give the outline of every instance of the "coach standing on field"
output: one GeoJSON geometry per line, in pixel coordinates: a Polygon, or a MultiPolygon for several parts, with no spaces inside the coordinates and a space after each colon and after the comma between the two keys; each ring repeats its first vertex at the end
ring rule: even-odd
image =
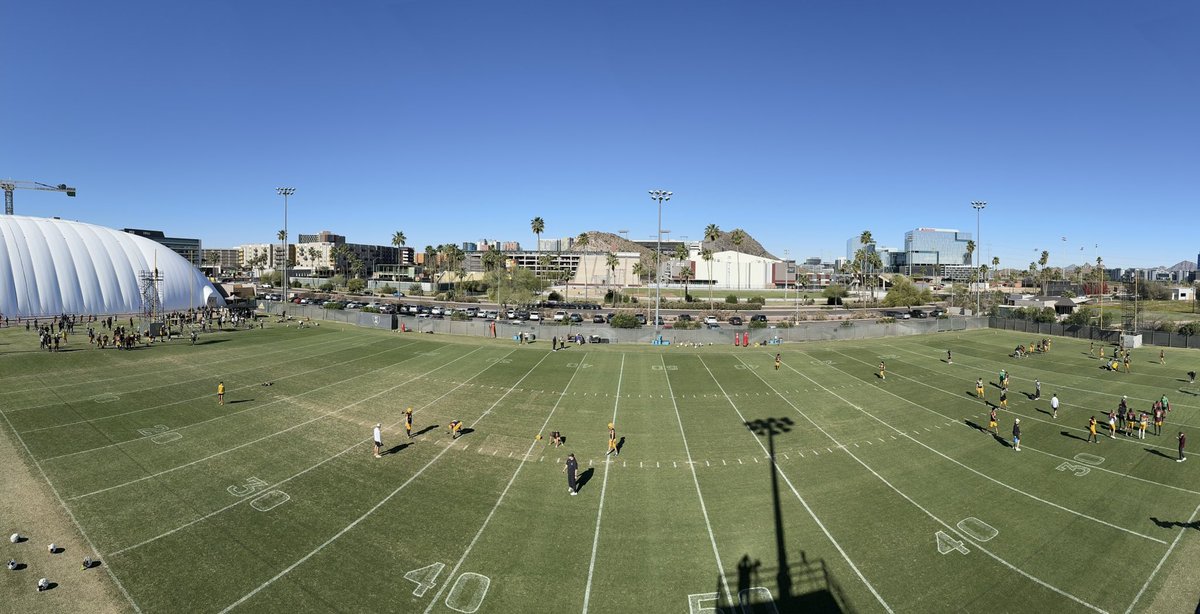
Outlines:
{"type": "Polygon", "coordinates": [[[573,453],[568,455],[565,465],[563,469],[567,476],[568,488],[570,495],[574,496],[578,494],[577,477],[578,463],[573,453]]]}

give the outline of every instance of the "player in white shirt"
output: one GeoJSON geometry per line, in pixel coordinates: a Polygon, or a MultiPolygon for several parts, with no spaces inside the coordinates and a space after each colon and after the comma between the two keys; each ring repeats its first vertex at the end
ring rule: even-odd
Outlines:
{"type": "Polygon", "coordinates": [[[374,458],[381,458],[382,441],[381,428],[381,424],[377,423],[374,427],[373,432],[374,454],[374,458]]]}

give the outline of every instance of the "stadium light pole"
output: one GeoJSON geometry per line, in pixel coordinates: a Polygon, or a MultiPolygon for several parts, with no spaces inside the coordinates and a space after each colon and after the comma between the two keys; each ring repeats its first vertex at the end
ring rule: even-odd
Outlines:
{"type": "MultiPolygon", "coordinates": [[[[981,254],[980,245],[980,213],[987,205],[986,201],[972,201],[971,204],[976,211],[977,215],[977,230],[975,240],[976,247],[975,251],[975,261],[974,266],[977,271],[979,267],[978,262],[981,254]]],[[[981,307],[981,291],[977,288],[977,302],[975,314],[978,317],[981,307]]]]}
{"type": "Polygon", "coordinates": [[[284,201],[284,227],[283,250],[283,269],[281,279],[283,287],[283,299],[285,303],[288,299],[288,293],[290,289],[290,285],[287,274],[288,244],[288,197],[296,192],[294,187],[276,187],[277,193],[283,197],[284,201]]]}
{"type": "Polygon", "coordinates": [[[661,264],[662,216],[662,203],[670,200],[673,194],[672,192],[661,190],[649,190],[650,199],[657,201],[658,207],[658,218],[655,260],[656,268],[656,300],[654,320],[654,328],[655,340],[657,340],[659,330],[661,299],[661,279],[662,271],[661,264]]]}

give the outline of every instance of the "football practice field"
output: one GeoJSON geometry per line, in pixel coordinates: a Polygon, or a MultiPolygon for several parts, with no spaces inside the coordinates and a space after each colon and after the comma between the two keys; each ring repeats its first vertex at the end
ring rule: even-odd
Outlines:
{"type": "Polygon", "coordinates": [[[0,462],[4,484],[0,529],[30,538],[0,545],[0,557],[23,563],[17,571],[0,570],[0,600],[18,611],[269,612],[594,612],[598,613],[943,612],[1193,612],[1200,597],[1200,459],[1177,463],[1177,434],[1183,429],[1200,453],[1200,384],[1188,384],[1185,372],[1200,368],[1194,351],[1137,349],[1130,374],[1105,371],[1085,341],[1054,338],[1049,353],[1011,359],[1011,347],[1036,340],[1029,334],[989,330],[863,341],[796,344],[755,348],[582,345],[551,353],[547,341],[532,344],[324,326],[213,333],[132,351],[96,350],[77,334],[60,354],[39,353],[33,332],[0,329],[0,462]],[[1172,408],[1162,435],[1107,437],[1107,417],[1124,395],[1139,412],[1166,394],[1172,408]],[[999,403],[999,370],[1011,374],[1007,410],[999,410],[999,437],[987,432],[989,403],[999,403]],[[580,491],[570,496],[563,470],[568,452],[578,457],[580,491]],[[371,430],[382,422],[384,455],[372,455],[371,430]],[[1099,443],[1088,443],[1087,420],[1094,415],[1102,427],[1099,443]],[[606,456],[609,422],[614,423],[620,455],[606,456]],[[405,436],[403,411],[413,407],[414,438],[405,436]],[[1010,443],[1016,418],[1023,429],[1019,452],[1010,443]],[[56,585],[44,594],[32,589],[43,575],[56,585]],[[457,440],[445,428],[454,419],[465,423],[457,440]],[[975,378],[986,382],[986,402],[975,397],[975,378]],[[548,444],[552,430],[566,435],[563,448],[548,444]],[[81,571],[79,561],[91,553],[100,565],[81,571]],[[1049,408],[1053,393],[1062,401],[1057,420],[1049,408]],[[215,397],[220,380],[227,387],[224,406],[215,397]],[[66,550],[47,554],[51,540],[66,550]]]}

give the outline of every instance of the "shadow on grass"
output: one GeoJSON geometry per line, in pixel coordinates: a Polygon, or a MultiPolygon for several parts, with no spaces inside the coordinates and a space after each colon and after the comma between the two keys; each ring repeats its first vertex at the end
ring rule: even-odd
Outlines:
{"type": "Polygon", "coordinates": [[[1200,521],[1187,522],[1171,521],[1160,520],[1156,517],[1150,517],[1150,520],[1158,526],[1162,528],[1188,528],[1196,530],[1200,530],[1200,521]]]}
{"type": "Polygon", "coordinates": [[[1037,412],[1053,417],[1052,412],[1048,410],[1040,408],[1035,408],[1037,412]]]}
{"type": "Polygon", "coordinates": [[[232,400],[227,403],[231,405],[248,402],[252,402],[256,399],[250,398],[252,399],[244,399],[232,400]]]}
{"type": "Polygon", "coordinates": [[[1069,431],[1061,431],[1060,434],[1065,437],[1075,439],[1086,442],[1089,440],[1076,434],[1069,431]]]}
{"type": "Polygon", "coordinates": [[[434,430],[439,427],[436,425],[430,425],[414,433],[414,437],[422,435],[430,431],[434,430]]]}
{"type": "Polygon", "coordinates": [[[1012,443],[1003,437],[997,434],[993,433],[992,436],[994,440],[1003,446],[1007,448],[1011,448],[1013,447],[1012,443]]]}
{"type": "Polygon", "coordinates": [[[1165,458],[1171,460],[1176,460],[1176,459],[1166,454],[1159,450],[1151,448],[1144,448],[1145,451],[1151,454],[1165,458]]]}
{"type": "Polygon", "coordinates": [[[381,455],[386,455],[395,454],[407,448],[411,443],[406,442],[404,443],[398,444],[390,448],[383,451],[381,455]]]}
{"type": "Polygon", "coordinates": [[[618,455],[625,446],[626,439],[623,435],[619,440],[616,446],[616,450],[618,455]]]}
{"type": "Polygon", "coordinates": [[[987,430],[982,426],[978,424],[973,421],[968,419],[969,420],[964,420],[965,424],[969,427],[978,431],[983,432],[987,432],[987,430]]]}
{"type": "Polygon", "coordinates": [[[588,483],[593,476],[595,471],[594,468],[588,468],[579,475],[576,482],[576,490],[579,491],[588,483]]]}

